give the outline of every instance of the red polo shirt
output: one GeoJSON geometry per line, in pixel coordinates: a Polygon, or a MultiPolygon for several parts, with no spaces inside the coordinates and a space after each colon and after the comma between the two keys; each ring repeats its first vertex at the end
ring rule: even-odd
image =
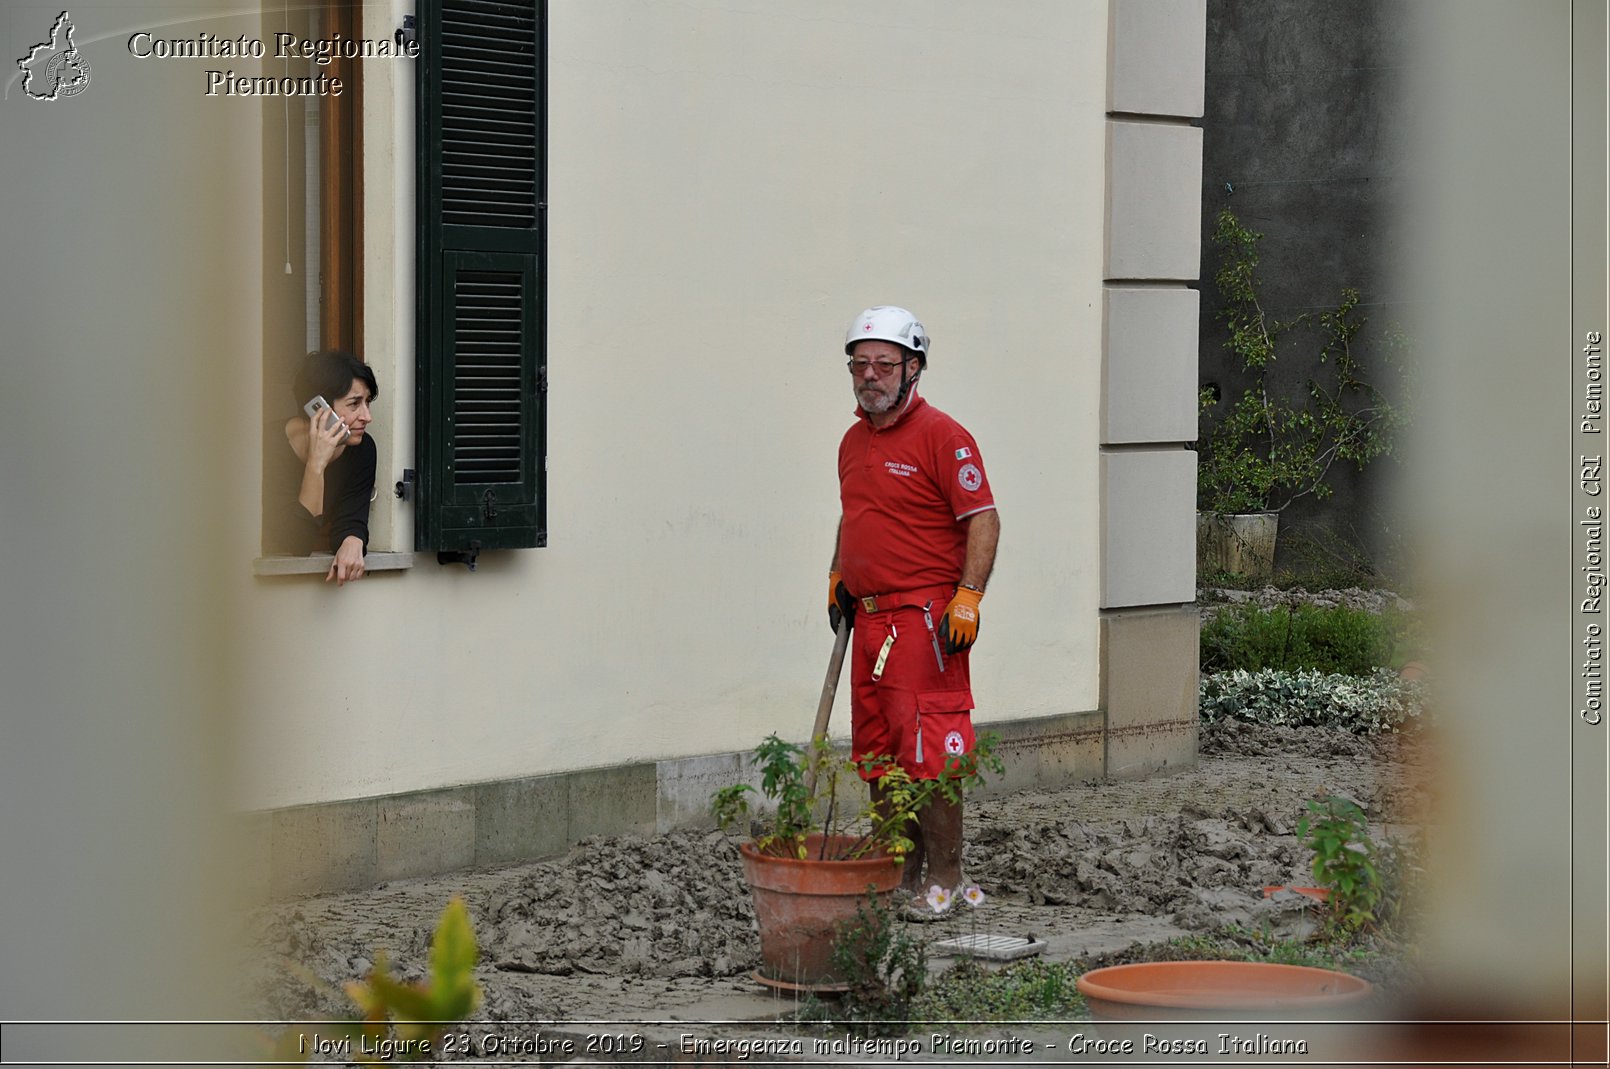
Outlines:
{"type": "Polygon", "coordinates": [[[966,529],[961,521],[995,506],[983,464],[972,436],[957,421],[930,405],[912,390],[895,421],[882,429],[875,428],[863,410],[841,440],[838,462],[843,518],[840,540],[840,571],[847,589],[856,596],[898,592],[959,582],[965,557],[966,529]]]}

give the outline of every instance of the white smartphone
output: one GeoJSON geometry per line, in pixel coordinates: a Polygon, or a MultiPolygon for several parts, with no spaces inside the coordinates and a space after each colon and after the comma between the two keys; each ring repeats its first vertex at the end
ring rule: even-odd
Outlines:
{"type": "MultiPolygon", "coordinates": [[[[329,428],[331,420],[341,424],[341,422],[327,401],[321,396],[315,396],[304,406],[304,410],[310,419],[316,419],[321,410],[328,414],[329,419],[320,424],[324,428],[329,428]]],[[[343,431],[343,440],[350,438],[350,430],[342,423],[343,431]]]]}

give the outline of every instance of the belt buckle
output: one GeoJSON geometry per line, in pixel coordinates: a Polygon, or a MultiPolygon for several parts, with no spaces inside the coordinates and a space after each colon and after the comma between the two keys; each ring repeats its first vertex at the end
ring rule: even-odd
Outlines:
{"type": "Polygon", "coordinates": [[[869,614],[878,612],[876,597],[872,596],[866,596],[861,599],[862,610],[869,614]]]}

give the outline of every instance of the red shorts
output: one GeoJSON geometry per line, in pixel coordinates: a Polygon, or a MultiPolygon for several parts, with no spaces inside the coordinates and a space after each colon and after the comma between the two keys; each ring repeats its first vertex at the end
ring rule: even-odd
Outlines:
{"type": "MultiPolygon", "coordinates": [[[[857,612],[854,623],[851,665],[851,707],[852,749],[856,758],[889,755],[915,779],[937,779],[949,759],[972,751],[975,740],[970,713],[973,707],[967,650],[936,656],[934,637],[925,624],[923,609],[903,608],[871,614],[857,612]],[[872,672],[887,638],[894,637],[879,680],[872,679],[872,672]]],[[[947,603],[941,599],[930,610],[935,632],[947,603]]],[[[862,779],[875,780],[882,771],[862,771],[862,779]]]]}

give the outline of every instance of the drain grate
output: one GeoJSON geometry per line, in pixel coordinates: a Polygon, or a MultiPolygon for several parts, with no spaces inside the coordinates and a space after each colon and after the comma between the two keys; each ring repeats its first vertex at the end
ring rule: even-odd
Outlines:
{"type": "Polygon", "coordinates": [[[968,956],[1003,961],[1007,961],[1040,954],[1047,944],[1032,937],[971,934],[937,941],[931,945],[930,950],[942,956],[968,956]]]}

